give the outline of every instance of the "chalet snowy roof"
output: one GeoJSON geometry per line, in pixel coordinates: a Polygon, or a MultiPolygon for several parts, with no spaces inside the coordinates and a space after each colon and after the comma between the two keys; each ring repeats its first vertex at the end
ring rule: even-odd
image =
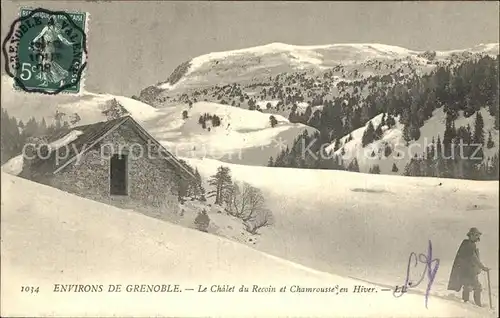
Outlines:
{"type": "Polygon", "coordinates": [[[145,142],[149,141],[156,145],[158,149],[165,156],[161,156],[179,170],[184,177],[195,177],[188,167],[167,150],[140,125],[130,115],[126,115],[117,119],[69,128],[47,137],[46,136],[47,152],[42,156],[38,156],[34,159],[32,159],[31,168],[42,173],[57,173],[76,159],[78,155],[82,155],[109,134],[125,123],[131,123],[135,131],[145,142]],[[56,164],[49,158],[54,159],[57,148],[60,156],[64,157],[56,164]],[[69,150],[69,155],[64,152],[69,150]]]}

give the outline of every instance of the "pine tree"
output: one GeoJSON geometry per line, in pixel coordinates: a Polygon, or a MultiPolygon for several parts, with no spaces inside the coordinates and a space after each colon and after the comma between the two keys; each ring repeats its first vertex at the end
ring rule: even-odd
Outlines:
{"type": "Polygon", "coordinates": [[[435,151],[434,155],[435,159],[434,167],[435,171],[434,170],[434,175],[438,177],[444,176],[445,172],[445,162],[443,158],[443,148],[439,134],[438,136],[436,146],[434,150],[435,151]]]}
{"type": "Polygon", "coordinates": [[[490,162],[490,164],[488,168],[488,179],[493,180],[498,180],[499,178],[499,156],[498,151],[493,157],[490,162]]]}
{"type": "Polygon", "coordinates": [[[490,149],[494,147],[494,143],[492,139],[491,130],[488,135],[487,148],[490,149]]]}
{"type": "MultiPolygon", "coordinates": [[[[60,110],[56,110],[56,112],[54,116],[54,119],[56,123],[56,128],[59,124],[61,127],[64,120],[63,119],[66,115],[65,113],[61,112],[58,111],[60,110]]],[[[114,102],[118,103],[115,98],[111,102],[111,107],[114,111],[114,107],[116,107],[116,105],[114,102]]]]}
{"type": "Polygon", "coordinates": [[[362,146],[364,147],[369,144],[373,142],[375,139],[375,130],[373,125],[371,121],[369,121],[367,127],[364,132],[362,138],[362,146]]]}
{"type": "Polygon", "coordinates": [[[278,122],[274,115],[271,115],[269,118],[271,126],[272,127],[274,128],[278,123],[278,122]]]}
{"type": "Polygon", "coordinates": [[[253,99],[253,98],[249,100],[248,103],[248,110],[256,110],[256,103],[253,99]]]}
{"type": "Polygon", "coordinates": [[[386,144],[384,150],[384,155],[385,157],[389,157],[391,155],[392,151],[392,147],[388,144],[386,144]]]}
{"type": "Polygon", "coordinates": [[[356,158],[354,158],[349,164],[347,168],[348,171],[354,172],[358,172],[360,171],[359,168],[358,162],[356,158]]]}
{"type": "Polygon", "coordinates": [[[378,125],[374,133],[374,136],[375,140],[379,140],[382,136],[383,135],[382,124],[381,124],[379,125],[378,125]]]}
{"type": "Polygon", "coordinates": [[[489,171],[490,163],[491,159],[488,157],[487,159],[477,166],[478,168],[477,172],[476,173],[476,179],[481,180],[485,180],[489,179],[489,171]]]}
{"type": "MultiPolygon", "coordinates": [[[[494,114],[494,128],[498,130],[500,127],[499,121],[499,117],[500,111],[497,110],[499,109],[497,109],[494,114]]],[[[498,106],[498,103],[497,104],[498,106]]]]}
{"type": "Polygon", "coordinates": [[[270,167],[273,167],[274,166],[273,157],[271,156],[268,161],[268,165],[266,166],[270,167]]]}
{"type": "Polygon", "coordinates": [[[17,119],[9,116],[8,111],[2,108],[0,130],[1,128],[0,140],[1,138],[1,163],[4,163],[13,157],[21,154],[22,148],[24,144],[24,137],[20,134],[17,119]]]}
{"type": "Polygon", "coordinates": [[[476,117],[474,127],[473,143],[484,145],[484,121],[482,116],[480,112],[479,111],[476,113],[476,117]]]}
{"type": "Polygon", "coordinates": [[[305,125],[310,118],[312,114],[312,108],[309,104],[309,106],[307,106],[306,110],[303,116],[303,120],[302,120],[305,125]]]}
{"type": "Polygon", "coordinates": [[[413,140],[417,140],[419,139],[421,135],[420,128],[415,124],[411,124],[410,127],[410,138],[413,140]]]}
{"type": "Polygon", "coordinates": [[[178,192],[178,198],[181,203],[183,203],[186,197],[191,198],[191,200],[206,201],[205,194],[205,190],[202,185],[202,179],[198,169],[193,169],[185,160],[180,160],[183,164],[188,169],[190,173],[194,175],[194,178],[190,178],[186,179],[179,176],[177,177],[178,187],[179,185],[178,192]]]}
{"type": "Polygon", "coordinates": [[[421,176],[421,160],[415,155],[407,164],[405,167],[404,174],[406,176],[421,176]]]}
{"type": "Polygon", "coordinates": [[[369,169],[369,173],[374,174],[380,174],[381,170],[380,172],[380,168],[379,165],[376,164],[369,169]]]}
{"type": "Polygon", "coordinates": [[[217,127],[221,125],[221,121],[219,116],[215,115],[214,114],[211,118],[212,124],[213,127],[217,127]]]}
{"type": "Polygon", "coordinates": [[[454,121],[453,121],[451,116],[447,114],[445,124],[445,129],[442,142],[443,152],[443,156],[449,157],[451,149],[453,139],[454,139],[456,134],[455,132],[454,125],[454,121]]]}
{"type": "Polygon", "coordinates": [[[479,166],[484,158],[483,146],[484,142],[484,137],[483,124],[481,114],[477,111],[474,134],[471,130],[470,125],[467,125],[466,128],[461,127],[457,130],[457,134],[455,144],[456,149],[461,152],[459,153],[461,157],[461,162],[457,162],[460,166],[461,171],[463,171],[463,177],[468,178],[475,178],[476,173],[479,169],[479,166]],[[459,143],[461,140],[465,147],[461,147],[459,143]]]}
{"type": "Polygon", "coordinates": [[[424,172],[423,170],[424,175],[430,177],[435,176],[435,159],[437,154],[436,153],[436,146],[434,137],[433,136],[431,144],[427,147],[427,149],[424,154],[426,159],[422,161],[424,172]]]}
{"type": "Polygon", "coordinates": [[[403,130],[403,138],[406,143],[407,146],[411,140],[410,127],[410,125],[409,124],[405,124],[403,130]]]}
{"type": "Polygon", "coordinates": [[[396,123],[394,117],[392,117],[390,113],[389,115],[388,113],[387,118],[385,122],[389,129],[390,129],[394,126],[395,126],[396,123]]]}
{"type": "Polygon", "coordinates": [[[194,195],[195,193],[195,197],[200,201],[206,201],[205,194],[205,190],[202,184],[202,179],[200,174],[197,168],[196,168],[194,173],[196,181],[194,195]]]}
{"type": "Polygon", "coordinates": [[[338,139],[336,139],[334,144],[334,148],[333,150],[334,152],[338,150],[339,149],[341,145],[340,144],[340,140],[338,139]]]}
{"type": "Polygon", "coordinates": [[[26,123],[25,128],[24,126],[23,134],[25,138],[36,136],[38,133],[39,128],[38,127],[37,123],[34,117],[31,117],[26,123]]]}
{"type": "Polygon", "coordinates": [[[210,224],[210,219],[205,209],[204,209],[200,212],[199,212],[194,221],[194,223],[197,229],[204,232],[208,232],[209,222],[210,224]]]}
{"type": "Polygon", "coordinates": [[[228,167],[220,166],[215,174],[211,176],[208,183],[216,188],[209,193],[209,197],[215,196],[215,204],[222,205],[228,198],[232,185],[232,181],[230,173],[230,169],[228,167]]]}
{"type": "Polygon", "coordinates": [[[397,164],[393,163],[391,171],[395,173],[397,173],[399,170],[396,165],[397,164]]]}

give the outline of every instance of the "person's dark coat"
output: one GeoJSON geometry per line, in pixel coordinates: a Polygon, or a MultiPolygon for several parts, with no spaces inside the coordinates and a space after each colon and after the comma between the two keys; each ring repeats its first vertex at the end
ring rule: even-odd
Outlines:
{"type": "Polygon", "coordinates": [[[463,286],[474,286],[477,281],[477,277],[485,267],[480,261],[478,250],[475,243],[468,239],[464,239],[458,250],[455,258],[450,276],[448,287],[448,290],[460,291],[463,286]]]}

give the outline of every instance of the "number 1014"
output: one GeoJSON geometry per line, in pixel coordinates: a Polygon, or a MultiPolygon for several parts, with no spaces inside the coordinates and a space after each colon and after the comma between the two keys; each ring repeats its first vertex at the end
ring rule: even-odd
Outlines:
{"type": "Polygon", "coordinates": [[[21,292],[32,293],[38,293],[39,291],[39,287],[29,286],[22,286],[21,288],[21,292]]]}

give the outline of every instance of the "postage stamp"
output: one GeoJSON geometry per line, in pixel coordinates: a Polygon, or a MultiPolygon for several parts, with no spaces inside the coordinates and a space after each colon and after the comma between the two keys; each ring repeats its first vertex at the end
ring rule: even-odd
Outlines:
{"type": "Polygon", "coordinates": [[[3,42],[2,50],[4,55],[6,73],[14,79],[14,88],[28,92],[51,94],[65,93],[76,94],[80,92],[82,75],[86,65],[87,52],[86,43],[87,12],[77,12],[53,11],[41,8],[35,9],[21,8],[19,17],[13,22],[7,35],[3,42]]]}

